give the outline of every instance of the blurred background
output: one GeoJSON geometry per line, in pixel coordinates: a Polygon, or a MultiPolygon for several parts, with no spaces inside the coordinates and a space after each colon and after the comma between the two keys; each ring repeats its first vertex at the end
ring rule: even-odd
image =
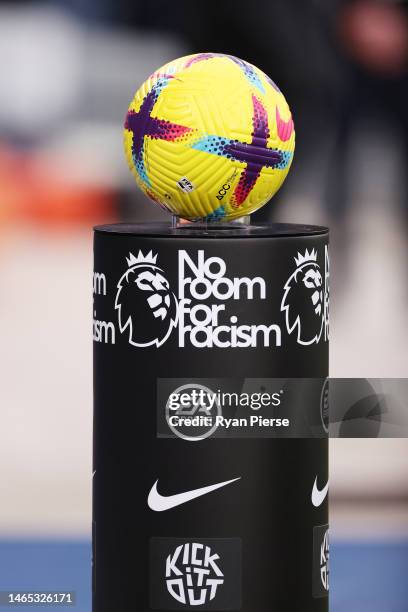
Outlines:
{"type": "MultiPolygon", "coordinates": [[[[0,271],[2,288],[0,306],[0,425],[3,433],[0,448],[0,589],[51,588],[78,590],[78,612],[90,610],[89,590],[92,402],[91,391],[91,305],[92,225],[108,221],[162,219],[162,211],[144,198],[135,185],[124,160],[121,129],[127,106],[139,84],[158,66],[180,55],[201,51],[227,52],[249,60],[270,75],[285,93],[296,119],[297,147],[293,168],[281,192],[257,216],[263,220],[330,224],[332,246],[331,377],[407,377],[408,230],[407,167],[408,148],[408,2],[394,0],[270,0],[199,2],[154,0],[57,0],[45,2],[12,1],[0,3],[0,271]]],[[[332,611],[402,611],[408,608],[408,440],[338,440],[331,441],[332,611]]]]}

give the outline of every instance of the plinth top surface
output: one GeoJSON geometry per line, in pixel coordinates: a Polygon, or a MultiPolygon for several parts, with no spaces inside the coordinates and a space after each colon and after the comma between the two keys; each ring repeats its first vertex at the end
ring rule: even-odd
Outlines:
{"type": "Polygon", "coordinates": [[[225,228],[220,224],[215,225],[189,224],[175,228],[166,223],[137,223],[133,224],[125,223],[98,225],[93,229],[99,233],[132,235],[158,237],[189,238],[258,238],[310,236],[323,235],[328,233],[328,228],[323,226],[296,224],[273,223],[269,224],[256,223],[252,225],[238,225],[225,224],[225,228]]]}

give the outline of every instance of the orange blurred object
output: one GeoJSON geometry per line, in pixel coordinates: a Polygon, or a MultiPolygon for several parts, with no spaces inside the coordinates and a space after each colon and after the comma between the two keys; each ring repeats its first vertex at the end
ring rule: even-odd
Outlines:
{"type": "Polygon", "coordinates": [[[15,220],[23,220],[45,224],[89,224],[115,221],[117,216],[115,209],[115,193],[106,187],[74,180],[69,170],[63,171],[65,160],[37,154],[33,155],[17,153],[7,147],[0,148],[0,221],[15,220]]]}

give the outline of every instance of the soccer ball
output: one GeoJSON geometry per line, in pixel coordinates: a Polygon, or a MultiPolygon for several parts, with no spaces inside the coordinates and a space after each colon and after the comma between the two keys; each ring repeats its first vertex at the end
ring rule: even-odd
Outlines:
{"type": "Polygon", "coordinates": [[[265,204],[281,186],[289,170],[293,157],[295,142],[294,125],[288,105],[283,95],[270,78],[255,66],[233,56],[216,53],[201,53],[180,58],[165,65],[152,74],[137,91],[128,109],[124,130],[124,143],[127,160],[139,186],[146,195],[170,212],[185,219],[215,221],[231,220],[253,212],[265,204]]]}

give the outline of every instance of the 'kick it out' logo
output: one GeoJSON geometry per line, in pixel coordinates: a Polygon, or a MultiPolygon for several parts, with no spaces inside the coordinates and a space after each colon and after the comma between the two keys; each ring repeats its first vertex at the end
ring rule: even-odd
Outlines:
{"type": "Polygon", "coordinates": [[[209,546],[196,542],[178,545],[173,553],[168,555],[166,562],[166,572],[165,576],[167,591],[177,602],[191,606],[200,606],[214,599],[218,589],[224,582],[224,575],[219,565],[220,557],[209,546]]]}

